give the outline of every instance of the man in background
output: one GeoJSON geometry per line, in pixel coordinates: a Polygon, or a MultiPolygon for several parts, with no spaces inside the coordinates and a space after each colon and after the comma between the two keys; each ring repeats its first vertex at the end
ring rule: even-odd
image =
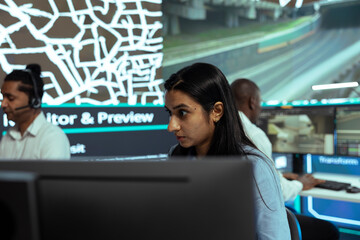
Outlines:
{"type": "MultiPolygon", "coordinates": [[[[261,97],[260,90],[255,83],[247,79],[236,79],[231,85],[237,108],[246,134],[258,148],[261,151],[271,159],[272,159],[272,146],[270,141],[263,130],[257,127],[255,124],[260,115],[261,109],[261,97]]],[[[326,240],[339,239],[339,231],[332,223],[303,215],[295,214],[299,222],[301,228],[303,240],[314,239],[320,240],[322,239],[326,240]]],[[[280,183],[282,188],[283,196],[285,202],[294,199],[303,190],[308,190],[320,183],[324,182],[324,180],[314,178],[311,174],[307,174],[300,176],[294,173],[287,173],[283,175],[279,172],[280,183]]]]}
{"type": "Polygon", "coordinates": [[[0,158],[5,159],[42,159],[46,160],[53,159],[70,159],[70,145],[67,137],[61,128],[50,123],[46,119],[41,109],[41,101],[43,94],[43,81],[40,76],[41,72],[41,67],[37,64],[30,64],[23,70],[15,70],[6,76],[3,84],[1,88],[1,92],[3,96],[1,107],[9,120],[15,121],[15,126],[8,129],[6,135],[2,137],[0,144],[0,158]]]}

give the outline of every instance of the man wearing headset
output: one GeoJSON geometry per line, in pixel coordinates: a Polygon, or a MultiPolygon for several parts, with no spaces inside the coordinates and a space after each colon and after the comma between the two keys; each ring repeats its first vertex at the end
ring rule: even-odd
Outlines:
{"type": "Polygon", "coordinates": [[[1,107],[9,120],[15,121],[15,126],[8,129],[7,133],[2,138],[0,144],[0,158],[5,159],[41,159],[45,160],[56,159],[70,159],[70,145],[67,137],[61,128],[50,123],[46,119],[41,109],[41,101],[43,94],[43,79],[40,77],[41,69],[38,64],[30,64],[23,70],[15,70],[6,76],[3,84],[1,88],[1,92],[3,96],[1,107]]]}

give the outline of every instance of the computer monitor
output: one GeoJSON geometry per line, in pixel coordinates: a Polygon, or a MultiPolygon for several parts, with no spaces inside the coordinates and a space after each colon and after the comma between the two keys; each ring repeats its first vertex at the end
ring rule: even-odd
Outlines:
{"type": "MultiPolygon", "coordinates": [[[[335,223],[339,227],[345,228],[355,232],[356,233],[360,233],[360,204],[357,202],[346,201],[318,198],[309,196],[301,198],[301,209],[303,214],[304,214],[335,223]]],[[[328,174],[353,176],[355,179],[359,179],[360,171],[360,160],[358,157],[317,155],[308,154],[303,156],[303,166],[307,173],[326,173],[328,174]]],[[[347,194],[360,194],[358,193],[347,193],[343,190],[343,196],[347,194]]],[[[348,182],[345,179],[340,182],[348,182]]],[[[335,191],[336,194],[342,194],[335,191]]]]}
{"type": "Polygon", "coordinates": [[[0,170],[35,172],[38,177],[36,181],[41,239],[63,240],[82,239],[211,239],[255,239],[252,166],[250,162],[237,159],[229,160],[225,159],[192,161],[183,159],[164,161],[112,161],[108,162],[80,161],[0,161],[0,170]]]}
{"type": "Polygon", "coordinates": [[[342,107],[336,107],[336,134],[337,138],[336,147],[337,155],[354,156],[360,156],[360,106],[344,106],[342,107]]]}
{"type": "Polygon", "coordinates": [[[276,169],[281,172],[293,172],[293,154],[289,153],[273,153],[272,156],[272,158],[275,164],[276,169]]]}
{"type": "Polygon", "coordinates": [[[36,174],[27,172],[22,172],[0,171],[0,239],[5,240],[39,240],[38,218],[36,188],[36,174]]]}
{"type": "Polygon", "coordinates": [[[259,127],[263,129],[269,138],[272,144],[273,152],[284,153],[300,153],[305,154],[309,153],[316,154],[326,154],[330,155],[334,154],[334,107],[314,107],[310,108],[302,107],[295,107],[290,109],[278,108],[263,108],[258,123],[259,127]]]}

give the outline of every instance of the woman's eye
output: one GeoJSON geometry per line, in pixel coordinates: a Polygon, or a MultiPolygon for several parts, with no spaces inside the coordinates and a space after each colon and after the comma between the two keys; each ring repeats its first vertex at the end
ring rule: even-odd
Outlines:
{"type": "Polygon", "coordinates": [[[179,112],[180,116],[185,116],[187,113],[187,111],[180,110],[179,112]]]}

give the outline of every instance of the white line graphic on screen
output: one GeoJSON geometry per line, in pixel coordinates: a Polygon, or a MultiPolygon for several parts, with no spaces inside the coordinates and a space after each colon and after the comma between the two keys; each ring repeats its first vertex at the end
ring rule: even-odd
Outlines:
{"type": "Polygon", "coordinates": [[[86,0],[78,1],[72,0],[27,1],[4,0],[0,5],[0,70],[9,73],[15,69],[23,69],[27,63],[40,63],[45,83],[45,92],[43,102],[52,105],[57,105],[68,102],[72,102],[77,104],[88,103],[97,105],[126,103],[131,105],[151,103],[156,104],[163,104],[163,92],[161,88],[162,81],[160,71],[163,56],[162,52],[161,19],[161,0],[108,0],[98,1],[86,0]]]}

